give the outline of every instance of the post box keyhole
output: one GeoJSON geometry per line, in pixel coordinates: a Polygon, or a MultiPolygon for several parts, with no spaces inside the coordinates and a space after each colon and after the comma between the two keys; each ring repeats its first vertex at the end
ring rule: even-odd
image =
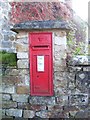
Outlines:
{"type": "Polygon", "coordinates": [[[39,75],[37,75],[37,78],[39,78],[39,75]]]}

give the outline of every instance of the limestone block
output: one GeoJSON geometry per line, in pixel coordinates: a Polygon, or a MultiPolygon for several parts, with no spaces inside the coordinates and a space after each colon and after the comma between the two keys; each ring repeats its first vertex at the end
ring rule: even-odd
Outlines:
{"type": "Polygon", "coordinates": [[[10,94],[2,94],[2,100],[10,100],[11,98],[10,94]]]}
{"type": "Polygon", "coordinates": [[[6,115],[9,116],[22,117],[22,110],[20,109],[7,109],[6,111],[6,115]]]}
{"type": "Polygon", "coordinates": [[[28,60],[28,53],[24,52],[17,52],[17,58],[22,59],[23,58],[27,58],[28,60]]]}
{"type": "Polygon", "coordinates": [[[33,118],[35,116],[35,112],[31,110],[24,110],[24,116],[23,114],[24,118],[33,118]]]}
{"type": "Polygon", "coordinates": [[[17,35],[18,40],[19,38],[23,38],[28,37],[28,33],[23,31],[18,34],[17,35]]]}
{"type": "Polygon", "coordinates": [[[12,95],[12,100],[18,102],[28,102],[28,99],[29,95],[20,95],[14,94],[16,95],[12,95]]]}
{"type": "Polygon", "coordinates": [[[18,43],[21,43],[27,45],[29,44],[29,40],[28,36],[24,36],[26,37],[22,36],[22,38],[17,39],[18,43]]]}
{"type": "Polygon", "coordinates": [[[17,86],[16,89],[17,94],[29,94],[30,92],[30,87],[28,86],[17,86]]]}
{"type": "Polygon", "coordinates": [[[0,90],[2,93],[6,93],[13,94],[15,93],[15,86],[7,85],[2,85],[1,87],[0,85],[1,90],[0,90]]]}
{"type": "Polygon", "coordinates": [[[3,83],[5,83],[7,85],[14,85],[20,83],[20,80],[18,76],[3,76],[2,79],[3,83]]]}
{"type": "Polygon", "coordinates": [[[2,101],[2,108],[16,108],[17,107],[17,103],[12,101],[2,101]]]}
{"type": "Polygon", "coordinates": [[[18,52],[27,52],[29,50],[29,46],[24,44],[18,43],[15,44],[16,50],[18,52]]]}
{"type": "Polygon", "coordinates": [[[32,103],[32,105],[29,103],[18,103],[18,107],[19,109],[23,109],[35,111],[46,110],[46,106],[44,105],[39,105],[35,104],[34,106],[32,103]]]}
{"type": "MultiPolygon", "coordinates": [[[[0,115],[4,116],[5,116],[5,109],[0,109],[0,115]]],[[[0,116],[0,117],[1,117],[2,116],[0,116]]]]}
{"type": "Polygon", "coordinates": [[[29,61],[27,60],[18,60],[17,63],[18,68],[29,68],[29,61]]]}
{"type": "Polygon", "coordinates": [[[69,104],[73,106],[74,105],[79,105],[79,106],[83,105],[87,105],[88,103],[88,94],[83,94],[79,93],[81,94],[71,94],[71,96],[69,96],[69,104]]]}
{"type": "Polygon", "coordinates": [[[11,48],[12,47],[12,43],[9,41],[2,41],[2,47],[7,48],[11,48]]]}
{"type": "Polygon", "coordinates": [[[36,116],[40,117],[41,118],[49,118],[49,116],[50,112],[46,111],[38,111],[40,112],[36,112],[36,116]]]}
{"type": "Polygon", "coordinates": [[[29,97],[29,102],[32,104],[44,104],[42,105],[49,104],[54,105],[55,103],[55,97],[31,97],[30,99],[29,97]]]}
{"type": "Polygon", "coordinates": [[[66,105],[68,105],[68,95],[64,96],[64,95],[61,96],[56,98],[57,104],[60,104],[61,106],[66,105]]]}

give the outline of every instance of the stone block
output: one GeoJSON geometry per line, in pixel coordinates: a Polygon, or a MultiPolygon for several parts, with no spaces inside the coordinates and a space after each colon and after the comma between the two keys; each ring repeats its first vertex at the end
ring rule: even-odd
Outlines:
{"type": "Polygon", "coordinates": [[[40,104],[43,105],[41,104],[45,105],[49,105],[47,104],[54,105],[55,103],[55,97],[38,97],[34,96],[36,97],[31,97],[29,98],[29,102],[32,104],[40,104]]]}
{"type": "Polygon", "coordinates": [[[17,94],[29,94],[30,92],[30,87],[28,86],[17,86],[16,89],[17,94]]]}
{"type": "Polygon", "coordinates": [[[74,119],[88,119],[88,110],[87,112],[81,111],[80,111],[76,113],[74,117],[76,118],[74,119]]]}
{"type": "Polygon", "coordinates": [[[4,76],[2,77],[3,83],[5,83],[7,85],[14,85],[20,83],[20,80],[18,76],[10,76],[6,75],[8,76],[4,76]]]}
{"type": "Polygon", "coordinates": [[[87,105],[88,103],[88,94],[83,94],[79,93],[81,94],[73,94],[70,96],[69,97],[69,104],[73,106],[76,105],[82,106],[83,105],[87,105]]]}
{"type": "Polygon", "coordinates": [[[12,101],[2,101],[2,108],[16,108],[17,107],[17,103],[12,101]]]}
{"type": "Polygon", "coordinates": [[[17,39],[22,38],[28,37],[28,33],[23,31],[24,32],[20,32],[18,35],[17,33],[17,39]]]}
{"type": "Polygon", "coordinates": [[[0,86],[1,91],[0,89],[0,91],[3,93],[5,93],[14,94],[15,92],[15,86],[7,85],[4,85],[0,86]]]}
{"type": "Polygon", "coordinates": [[[29,68],[29,61],[27,60],[18,60],[17,63],[18,68],[29,68]]]}
{"type": "Polygon", "coordinates": [[[7,117],[8,116],[21,117],[22,117],[22,110],[20,109],[7,109],[6,112],[7,117]]]}
{"type": "Polygon", "coordinates": [[[17,72],[19,72],[19,76],[25,75],[29,75],[29,69],[21,69],[17,72]]]}
{"type": "Polygon", "coordinates": [[[35,116],[35,112],[31,110],[24,110],[24,114],[23,117],[26,118],[33,118],[35,116]]]}
{"type": "Polygon", "coordinates": [[[46,109],[45,111],[42,111],[36,112],[36,116],[40,117],[41,118],[49,118],[50,112],[49,113],[46,109]]]}
{"type": "Polygon", "coordinates": [[[28,118],[19,117],[15,117],[14,120],[28,120],[28,118]]]}
{"type": "Polygon", "coordinates": [[[14,46],[16,47],[16,51],[19,52],[25,52],[29,51],[29,46],[27,45],[22,44],[18,43],[14,46]]]}
{"type": "Polygon", "coordinates": [[[55,97],[56,96],[61,96],[61,95],[65,96],[67,93],[67,88],[66,83],[64,87],[63,84],[60,84],[56,86],[54,86],[55,97]]]}
{"type": "Polygon", "coordinates": [[[2,47],[5,48],[11,48],[12,47],[12,43],[9,41],[2,41],[2,47]]]}
{"type": "Polygon", "coordinates": [[[10,40],[13,41],[16,39],[15,35],[11,34],[9,37],[10,40]]]}
{"type": "Polygon", "coordinates": [[[56,101],[58,105],[59,103],[61,106],[68,105],[68,95],[66,96],[61,95],[61,97],[56,97],[56,101]]]}
{"type": "Polygon", "coordinates": [[[13,120],[13,117],[8,116],[4,115],[3,117],[2,115],[2,120],[13,120]]]}
{"type": "Polygon", "coordinates": [[[46,106],[44,105],[33,105],[29,103],[18,103],[18,108],[21,109],[31,110],[35,111],[46,110],[46,106]]]}
{"type": "Polygon", "coordinates": [[[11,76],[18,76],[19,70],[14,68],[13,69],[9,68],[7,68],[5,72],[6,72],[6,75],[11,76]]]}
{"type": "Polygon", "coordinates": [[[48,111],[61,111],[59,112],[63,111],[63,107],[62,106],[58,104],[59,105],[48,105],[47,108],[48,106],[48,111]]]}
{"type": "MultiPolygon", "coordinates": [[[[19,80],[22,82],[18,83],[18,86],[25,86],[29,86],[30,82],[30,78],[29,74],[27,75],[25,75],[24,73],[21,75],[19,75],[19,80]]],[[[29,87],[27,87],[27,88],[28,88],[29,87]]]]}
{"type": "Polygon", "coordinates": [[[10,100],[11,98],[10,94],[2,94],[2,100],[10,100]]]}
{"type": "Polygon", "coordinates": [[[18,43],[21,43],[27,45],[29,44],[28,36],[23,36],[23,38],[19,38],[18,41],[18,43]]]}
{"type": "Polygon", "coordinates": [[[9,40],[9,36],[8,35],[4,35],[4,40],[7,41],[9,40]]]}
{"type": "Polygon", "coordinates": [[[0,118],[2,116],[5,116],[5,109],[0,109],[0,116],[1,114],[0,118]]]}
{"type": "Polygon", "coordinates": [[[24,52],[17,52],[17,58],[21,59],[25,58],[28,59],[28,53],[24,52]]]}
{"type": "Polygon", "coordinates": [[[14,94],[16,95],[12,95],[12,100],[18,102],[28,102],[28,99],[29,95],[20,95],[14,94]]]}

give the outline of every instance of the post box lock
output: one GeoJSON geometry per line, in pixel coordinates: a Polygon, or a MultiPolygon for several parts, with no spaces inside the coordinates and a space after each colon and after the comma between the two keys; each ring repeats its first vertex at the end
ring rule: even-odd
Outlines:
{"type": "Polygon", "coordinates": [[[31,85],[30,83],[31,87],[30,85],[31,93],[31,95],[44,96],[52,96],[53,94],[53,79],[52,81],[53,75],[52,77],[53,73],[52,64],[53,64],[52,53],[52,33],[48,33],[50,32],[46,33],[30,33],[29,37],[30,43],[30,79],[31,85]]]}

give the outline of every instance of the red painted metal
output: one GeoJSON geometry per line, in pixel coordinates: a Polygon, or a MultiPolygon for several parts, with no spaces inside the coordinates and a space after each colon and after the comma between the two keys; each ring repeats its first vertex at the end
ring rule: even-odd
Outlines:
{"type": "Polygon", "coordinates": [[[52,33],[50,32],[44,33],[46,32],[41,32],[43,33],[30,33],[29,35],[30,47],[29,45],[30,51],[30,87],[32,97],[33,95],[40,96],[52,96],[53,94],[53,66],[52,49],[52,33]]]}

